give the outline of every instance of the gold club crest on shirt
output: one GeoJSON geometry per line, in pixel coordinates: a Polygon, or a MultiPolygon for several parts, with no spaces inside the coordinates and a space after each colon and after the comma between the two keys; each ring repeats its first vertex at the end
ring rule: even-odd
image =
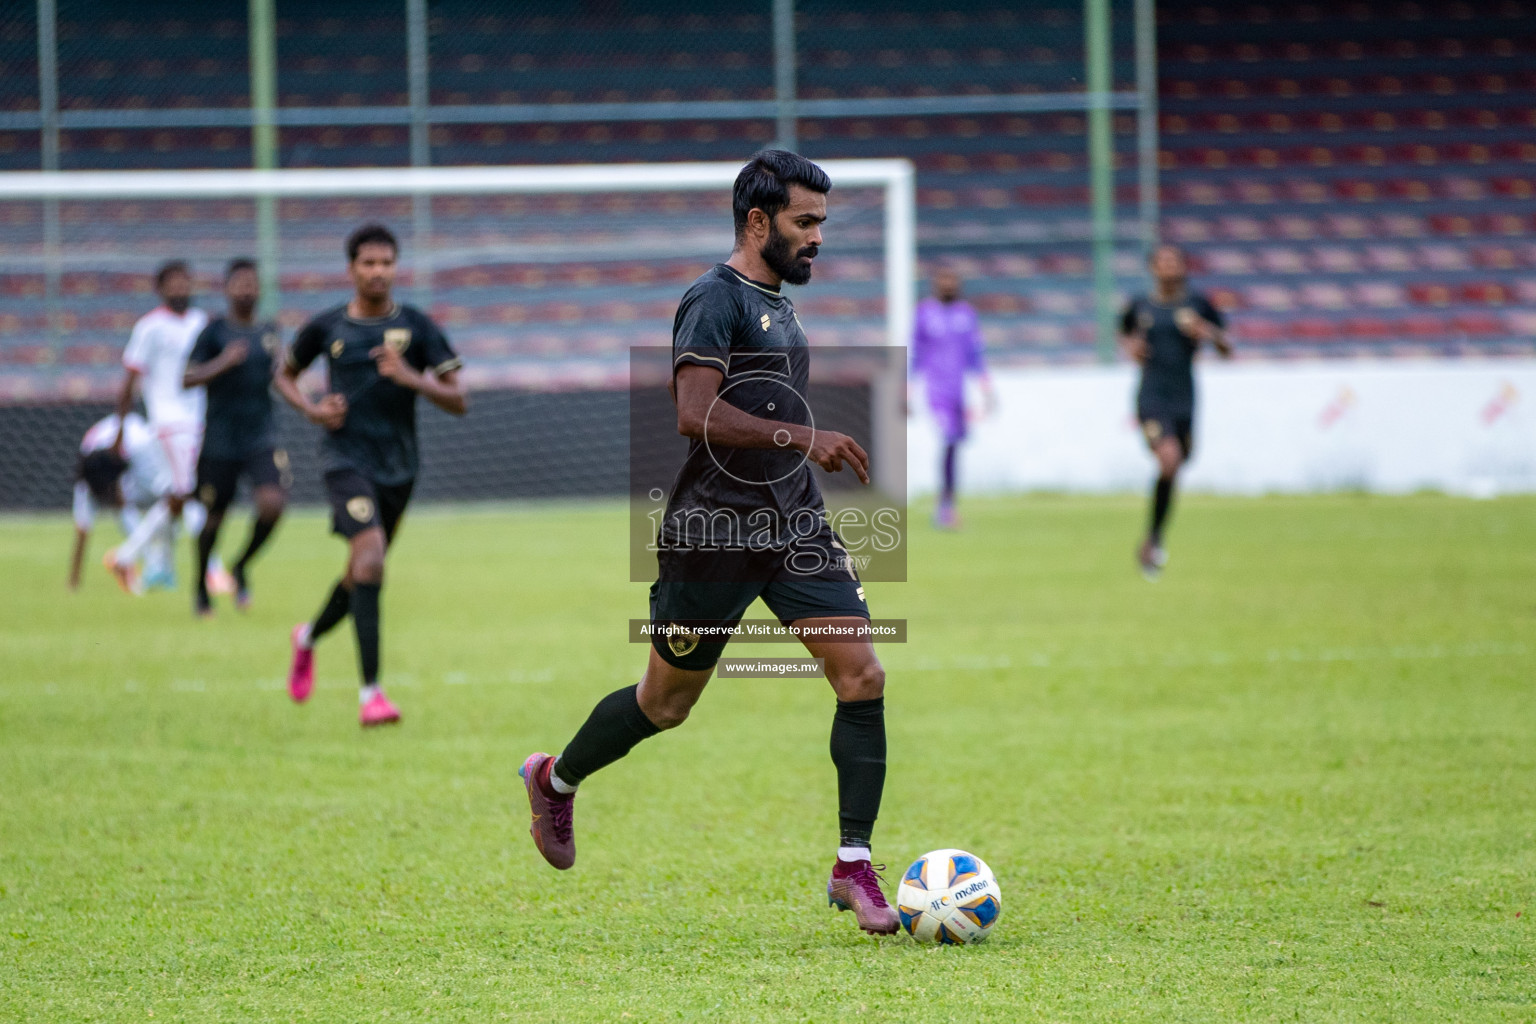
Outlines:
{"type": "Polygon", "coordinates": [[[383,341],[384,345],[397,353],[403,353],[411,342],[411,330],[407,328],[388,328],[383,333],[383,341]]]}

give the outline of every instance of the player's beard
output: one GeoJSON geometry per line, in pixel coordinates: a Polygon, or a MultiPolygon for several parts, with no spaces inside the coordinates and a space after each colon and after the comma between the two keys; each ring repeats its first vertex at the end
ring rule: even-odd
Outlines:
{"type": "Polygon", "coordinates": [[[185,313],[190,305],[190,296],[167,297],[164,301],[166,306],[174,313],[179,315],[185,313]]]}
{"type": "Polygon", "coordinates": [[[801,257],[815,257],[819,250],[818,246],[805,246],[792,254],[790,240],[778,231],[775,225],[770,221],[768,239],[760,253],[766,265],[784,281],[793,285],[805,285],[812,277],[812,265],[799,263],[801,257]]]}

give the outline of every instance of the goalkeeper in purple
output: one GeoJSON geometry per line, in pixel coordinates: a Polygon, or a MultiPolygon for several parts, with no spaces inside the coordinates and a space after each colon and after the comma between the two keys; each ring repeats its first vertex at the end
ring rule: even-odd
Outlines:
{"type": "Polygon", "coordinates": [[[995,397],[984,365],[984,344],[975,308],[960,298],[961,279],[952,269],[940,269],[933,276],[933,296],[921,301],[916,309],[912,354],[912,377],[921,380],[931,409],[940,431],[943,445],[941,490],[934,521],[941,529],[958,527],[955,505],[957,448],[967,435],[965,384],[967,373],[977,376],[990,411],[995,397]]]}

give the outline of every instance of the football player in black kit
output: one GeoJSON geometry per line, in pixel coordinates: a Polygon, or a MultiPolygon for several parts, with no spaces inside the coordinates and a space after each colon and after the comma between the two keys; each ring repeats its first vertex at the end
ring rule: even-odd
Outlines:
{"type": "Polygon", "coordinates": [[[279,327],[272,321],[257,322],[254,315],[260,295],[256,263],[241,258],[229,263],[224,283],[228,312],[203,328],[189,354],[183,387],[206,387],[205,433],[197,465],[197,497],[207,510],[207,520],[197,540],[198,567],[193,605],[198,616],[213,614],[207,584],[209,562],[225,515],[243,474],[251,486],[255,513],[247,545],[232,569],[237,607],[244,611],[250,603],[248,572],[250,562],[269,538],[283,511],[289,479],[287,453],[275,447],[271,385],[282,342],[279,327]]]}
{"type": "Polygon", "coordinates": [[[280,394],[309,420],[323,428],[324,481],[332,508],[332,530],[349,541],[347,567],[314,620],[294,627],[289,692],[295,702],[307,701],[313,686],[313,644],[349,614],[353,620],[361,669],[360,722],[365,727],[397,722],[400,716],[379,685],[380,597],[386,552],[408,503],[418,469],[415,398],[419,394],[454,416],[467,412],[467,398],[457,376],[461,363],[442,333],[426,314],[391,298],[399,246],[393,234],[382,225],[372,224],[357,229],[346,242],[349,275],[356,292],[350,301],[318,315],[299,331],[275,380],[280,394]],[[326,360],[330,391],[314,402],[298,386],[299,375],[318,357],[326,360]]]}
{"type": "Polygon", "coordinates": [[[1143,367],[1137,398],[1137,417],[1151,451],[1158,461],[1159,474],[1153,490],[1149,530],[1138,550],[1138,561],[1144,575],[1155,580],[1167,560],[1162,537],[1171,506],[1178,472],[1191,455],[1195,404],[1193,360],[1200,345],[1210,343],[1224,359],[1233,353],[1221,312],[1203,295],[1189,291],[1187,259],[1181,248],[1167,244],[1155,247],[1148,260],[1155,288],[1151,296],[1137,295],[1127,305],[1121,319],[1121,343],[1128,355],[1143,367]]]}
{"type": "MultiPolygon", "coordinates": [[[[805,630],[864,626],[869,617],[864,591],[845,549],[829,525],[811,462],[833,473],[846,466],[868,484],[868,455],[851,437],[814,428],[804,399],[809,367],[807,339],[781,283],[806,284],[820,247],[831,181],[820,167],[791,152],[772,150],[757,154],[736,178],[733,196],[735,244],[729,259],[706,272],[685,293],[674,319],[672,388],[679,432],[691,439],[688,454],[673,487],[658,539],[658,578],[651,590],[652,647],[643,680],[603,697],[558,758],[536,752],[520,769],[532,810],[531,834],[544,859],[561,870],[574,864],[573,804],[577,786],[591,774],[623,757],[640,741],[682,724],[705,688],[726,643],[698,630],[733,625],[759,596],[779,620],[805,630]]],[[[884,673],[866,634],[851,643],[801,636],[812,656],[825,659],[826,675],[837,697],[830,748],[838,776],[840,843],[827,892],[831,904],[855,911],[858,926],[878,935],[896,932],[899,918],[883,897],[869,849],[885,778],[884,673]]]]}

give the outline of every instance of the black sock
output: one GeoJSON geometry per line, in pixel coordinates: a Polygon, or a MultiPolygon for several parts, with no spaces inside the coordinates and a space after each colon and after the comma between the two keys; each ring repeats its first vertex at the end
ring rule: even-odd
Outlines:
{"type": "Polygon", "coordinates": [[[1159,477],[1155,485],[1149,536],[1154,545],[1160,546],[1165,522],[1171,508],[1175,481],[1173,477],[1159,477]]]}
{"type": "Polygon", "coordinates": [[[312,623],[309,638],[311,644],[335,627],[350,612],[351,592],[342,581],[337,581],[325,605],[312,623]]]}
{"type": "Polygon", "coordinates": [[[196,541],[197,571],[195,580],[196,594],[200,603],[205,605],[210,602],[207,586],[208,567],[217,538],[217,533],[211,521],[204,526],[196,541]]]}
{"type": "Polygon", "coordinates": [[[886,738],[883,715],[884,701],[882,697],[861,701],[838,701],[831,734],[831,755],[838,774],[841,845],[868,847],[880,806],[886,770],[886,738]]]}
{"type": "Polygon", "coordinates": [[[268,539],[276,524],[276,517],[269,519],[258,518],[253,521],[250,535],[246,547],[231,571],[240,587],[245,587],[245,572],[248,564],[268,539]]]}
{"type": "Polygon", "coordinates": [[[351,610],[358,647],[362,685],[371,685],[377,682],[379,670],[380,596],[381,584],[354,583],[351,601],[351,610]]]}
{"type": "Polygon", "coordinates": [[[599,702],[553,766],[552,771],[569,786],[576,786],[589,775],[625,756],[641,741],[657,734],[660,730],[645,714],[638,702],[637,684],[612,692],[599,702]]]}

